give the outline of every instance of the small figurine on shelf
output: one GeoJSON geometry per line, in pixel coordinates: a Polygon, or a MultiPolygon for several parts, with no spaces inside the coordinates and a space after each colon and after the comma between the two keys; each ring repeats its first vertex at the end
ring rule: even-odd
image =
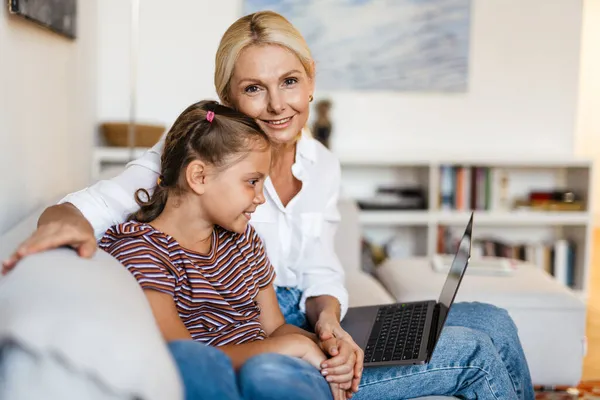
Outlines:
{"type": "Polygon", "coordinates": [[[321,100],[316,104],[316,108],[317,118],[313,125],[312,131],[314,138],[322,143],[325,147],[330,148],[330,138],[332,129],[332,125],[329,116],[329,111],[331,108],[331,102],[328,100],[321,100]]]}

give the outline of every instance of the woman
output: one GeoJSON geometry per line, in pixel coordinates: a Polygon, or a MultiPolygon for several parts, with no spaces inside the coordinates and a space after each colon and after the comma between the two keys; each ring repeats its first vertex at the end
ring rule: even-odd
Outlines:
{"type": "MultiPolygon", "coordinates": [[[[362,351],[339,324],[347,309],[348,297],[343,284],[343,270],[334,252],[333,239],[339,215],[336,208],[340,183],[340,165],[333,155],[304,130],[313,96],[315,67],[306,43],[297,30],[282,16],[271,12],[260,12],[240,18],[224,34],[216,56],[215,85],[221,101],[254,118],[274,143],[270,176],[265,183],[265,204],[258,208],[251,223],[266,244],[267,253],[276,269],[277,294],[280,306],[288,323],[312,327],[331,358],[323,362],[324,374],[330,382],[337,382],[357,398],[407,398],[435,394],[495,399],[533,399],[533,391],[526,361],[513,323],[504,310],[481,304],[455,304],[430,364],[420,366],[369,368],[363,371],[362,351]]],[[[110,226],[121,222],[137,208],[133,194],[140,186],[153,189],[160,169],[161,142],[117,177],[68,196],[59,205],[49,208],[40,218],[38,230],[4,265],[10,269],[19,258],[31,253],[64,244],[72,245],[83,256],[90,256],[95,248],[95,239],[110,226]]],[[[181,354],[176,354],[176,359],[186,358],[181,354]]]]}

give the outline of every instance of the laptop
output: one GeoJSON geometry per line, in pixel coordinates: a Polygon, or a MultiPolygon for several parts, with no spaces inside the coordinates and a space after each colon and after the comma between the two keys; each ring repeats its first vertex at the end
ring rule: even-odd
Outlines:
{"type": "Polygon", "coordinates": [[[459,243],[438,301],[435,300],[349,308],[347,313],[341,324],[344,329],[364,351],[364,367],[380,366],[426,364],[430,360],[469,262],[471,251],[473,212],[470,218],[464,233],[459,243]]]}

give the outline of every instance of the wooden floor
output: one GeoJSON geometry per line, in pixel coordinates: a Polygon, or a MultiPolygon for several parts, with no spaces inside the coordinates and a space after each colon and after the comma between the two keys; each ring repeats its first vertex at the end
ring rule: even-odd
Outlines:
{"type": "Polygon", "coordinates": [[[588,303],[587,327],[588,347],[588,352],[584,362],[583,381],[600,380],[600,228],[594,232],[593,245],[592,266],[590,280],[590,295],[588,303]]]}

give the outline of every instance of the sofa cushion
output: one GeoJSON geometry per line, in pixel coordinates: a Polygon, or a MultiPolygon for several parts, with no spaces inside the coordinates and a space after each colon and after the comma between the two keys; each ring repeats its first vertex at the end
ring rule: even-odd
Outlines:
{"type": "Polygon", "coordinates": [[[352,307],[369,306],[374,305],[395,303],[394,299],[375,278],[368,274],[360,272],[354,272],[346,274],[346,285],[349,295],[349,306],[352,307]]]}
{"type": "MultiPolygon", "coordinates": [[[[73,250],[58,249],[27,257],[11,272],[0,280],[0,344],[14,344],[32,354],[48,368],[61,367],[63,371],[45,370],[46,376],[62,376],[69,373],[74,385],[83,381],[97,385],[123,397],[137,396],[141,399],[177,399],[182,397],[181,383],[174,363],[157,327],[143,292],[129,272],[107,254],[100,251],[90,260],[80,259],[73,250]]],[[[26,367],[22,376],[9,375],[14,379],[29,379],[26,367]]],[[[11,384],[18,386],[18,381],[11,384]]]]}

